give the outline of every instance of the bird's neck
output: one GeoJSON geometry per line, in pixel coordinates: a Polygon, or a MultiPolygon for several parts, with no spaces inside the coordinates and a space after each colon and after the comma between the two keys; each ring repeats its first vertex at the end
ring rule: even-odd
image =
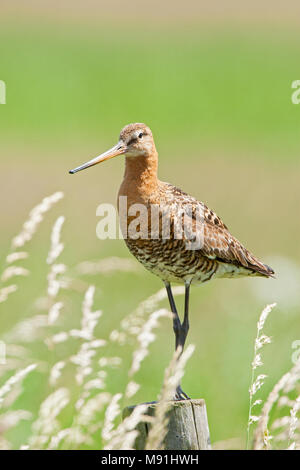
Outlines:
{"type": "Polygon", "coordinates": [[[158,165],[158,158],[156,150],[147,156],[130,157],[126,157],[124,178],[120,190],[119,195],[125,195],[133,201],[131,202],[139,202],[143,200],[147,200],[151,195],[156,192],[158,185],[157,171],[158,165]]]}

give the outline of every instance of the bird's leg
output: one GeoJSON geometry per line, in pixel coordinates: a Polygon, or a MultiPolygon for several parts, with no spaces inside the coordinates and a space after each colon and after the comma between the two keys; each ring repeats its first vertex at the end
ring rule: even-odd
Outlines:
{"type": "Polygon", "coordinates": [[[176,351],[180,343],[181,322],[179,317],[174,299],[172,292],[170,283],[166,282],[165,284],[168,296],[170,307],[173,314],[173,330],[175,334],[175,349],[176,351]]]}
{"type": "MultiPolygon", "coordinates": [[[[184,317],[183,321],[181,325],[179,343],[182,349],[181,352],[183,351],[186,339],[189,329],[189,301],[190,283],[186,283],[185,286],[185,300],[184,317]]],[[[177,386],[175,397],[177,400],[190,399],[190,398],[182,389],[180,384],[179,382],[178,388],[177,386]]]]}
{"type": "Polygon", "coordinates": [[[189,299],[190,287],[190,283],[186,283],[185,286],[185,304],[184,315],[184,319],[182,323],[182,340],[181,338],[182,344],[182,350],[183,350],[188,332],[189,330],[189,299]]]}
{"type": "MultiPolygon", "coordinates": [[[[166,282],[165,284],[167,292],[171,310],[173,314],[173,328],[175,335],[175,351],[179,347],[181,347],[181,353],[182,353],[185,343],[189,328],[189,320],[188,316],[189,312],[189,294],[190,284],[185,284],[185,301],[184,318],[182,323],[181,323],[176,307],[170,284],[171,283],[166,282]]],[[[189,399],[190,398],[182,389],[180,383],[176,389],[175,398],[177,400],[189,399]]]]}

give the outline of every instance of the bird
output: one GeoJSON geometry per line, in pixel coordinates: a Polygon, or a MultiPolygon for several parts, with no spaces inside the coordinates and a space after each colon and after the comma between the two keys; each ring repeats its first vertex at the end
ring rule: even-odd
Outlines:
{"type": "MultiPolygon", "coordinates": [[[[262,262],[243,246],[229,231],[227,227],[216,213],[203,203],[171,184],[158,180],[158,155],[151,130],[148,126],[142,123],[133,123],[125,126],[121,131],[118,143],[108,151],[69,171],[73,174],[119,155],[125,156],[125,171],[118,195],[118,202],[121,230],[129,250],[146,269],[160,278],[164,283],[173,318],[173,329],[175,336],[175,349],[182,355],[189,329],[189,309],[190,287],[194,284],[202,284],[216,278],[236,278],[247,276],[274,277],[274,270],[262,262]],[[185,284],[185,295],[183,320],[180,319],[171,288],[172,283],[185,284]],[[145,208],[144,220],[134,223],[137,208],[145,208]],[[124,197],[128,208],[125,214],[120,215],[120,201],[124,197]],[[152,215],[156,210],[159,214],[154,223],[152,215]],[[136,210],[130,212],[130,207],[136,210]]],[[[175,391],[175,400],[185,400],[191,398],[182,390],[180,382],[175,391]]]]}

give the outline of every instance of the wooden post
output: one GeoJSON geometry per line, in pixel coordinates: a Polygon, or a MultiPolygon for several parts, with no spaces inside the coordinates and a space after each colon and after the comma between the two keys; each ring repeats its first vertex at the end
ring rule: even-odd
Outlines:
{"type": "MultiPolygon", "coordinates": [[[[168,412],[169,416],[168,431],[164,443],[164,449],[169,450],[207,450],[211,449],[209,430],[205,402],[202,398],[197,400],[193,400],[173,401],[170,409],[168,412]]],[[[144,450],[149,430],[149,423],[140,422],[137,427],[139,434],[134,445],[136,450],[144,450]]],[[[148,403],[148,409],[146,414],[150,416],[154,415],[157,402],[148,403]]],[[[131,414],[135,406],[131,406],[123,409],[123,419],[131,414]]]]}

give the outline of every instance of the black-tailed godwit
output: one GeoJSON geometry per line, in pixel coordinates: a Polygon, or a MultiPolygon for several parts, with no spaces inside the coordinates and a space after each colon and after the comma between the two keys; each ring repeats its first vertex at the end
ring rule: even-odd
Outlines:
{"type": "MultiPolygon", "coordinates": [[[[126,156],[125,172],[118,196],[127,198],[127,208],[139,204],[146,208],[147,216],[147,229],[131,236],[128,230],[134,217],[126,214],[126,220],[120,222],[126,232],[125,241],[131,253],[149,270],[161,278],[165,285],[173,317],[173,327],[175,335],[175,346],[183,349],[189,329],[189,296],[191,284],[203,283],[215,278],[250,276],[273,277],[274,271],[260,261],[245,248],[236,238],[231,235],[226,226],[218,216],[203,203],[170,184],[159,180],[157,176],[158,157],[151,130],[145,124],[137,123],[125,126],[121,131],[118,144],[103,154],[70,171],[74,173],[119,155],[126,156]],[[183,321],[180,320],[170,286],[172,282],[185,284],[185,303],[183,321]],[[153,229],[152,207],[160,207],[159,228],[153,229]],[[168,232],[162,227],[165,214],[169,224],[168,232]],[[182,221],[184,229],[179,237],[177,227],[182,221]]],[[[179,386],[176,392],[176,399],[189,398],[179,386]]]]}

